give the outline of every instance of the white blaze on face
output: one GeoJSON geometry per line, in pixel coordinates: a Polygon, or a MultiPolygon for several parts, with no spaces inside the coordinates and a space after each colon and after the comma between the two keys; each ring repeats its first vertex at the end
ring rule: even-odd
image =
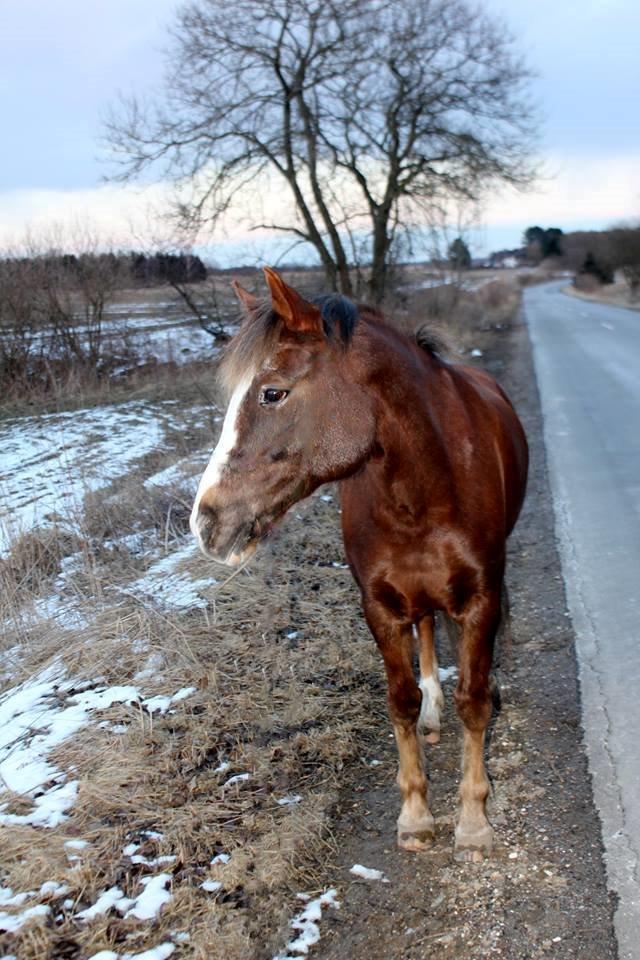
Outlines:
{"type": "Polygon", "coordinates": [[[200,502],[205,493],[218,484],[224,467],[228,461],[229,455],[234,448],[238,439],[237,428],[238,414],[245,396],[252,382],[253,377],[248,377],[237,386],[233,393],[226,413],[220,438],[202,477],[199,484],[190,519],[190,528],[195,537],[199,537],[197,518],[200,502]]]}

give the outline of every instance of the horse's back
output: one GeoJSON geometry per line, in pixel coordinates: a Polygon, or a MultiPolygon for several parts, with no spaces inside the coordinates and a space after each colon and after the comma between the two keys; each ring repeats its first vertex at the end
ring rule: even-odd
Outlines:
{"type": "MultiPolygon", "coordinates": [[[[484,371],[465,365],[459,364],[448,367],[467,416],[473,445],[477,448],[476,467],[482,463],[488,471],[492,460],[497,468],[504,501],[506,528],[506,536],[510,533],[518,517],[525,496],[528,467],[528,445],[522,424],[507,394],[493,377],[484,371]]],[[[472,482],[482,484],[484,480],[477,468],[472,482]]]]}

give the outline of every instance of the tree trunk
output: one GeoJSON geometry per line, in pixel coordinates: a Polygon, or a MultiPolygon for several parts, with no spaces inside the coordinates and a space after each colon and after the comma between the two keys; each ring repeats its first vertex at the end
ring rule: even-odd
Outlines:
{"type": "Polygon", "coordinates": [[[371,273],[369,283],[369,295],[373,304],[378,305],[383,301],[386,292],[388,275],[388,258],[391,241],[387,232],[387,217],[383,215],[376,218],[374,223],[371,273]]]}

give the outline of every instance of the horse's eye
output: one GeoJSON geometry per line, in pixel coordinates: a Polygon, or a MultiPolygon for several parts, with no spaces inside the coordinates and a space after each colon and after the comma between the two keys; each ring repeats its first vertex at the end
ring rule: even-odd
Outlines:
{"type": "Polygon", "coordinates": [[[271,388],[267,388],[263,390],[260,401],[262,405],[268,405],[280,403],[283,400],[288,396],[289,391],[284,389],[271,388]]]}

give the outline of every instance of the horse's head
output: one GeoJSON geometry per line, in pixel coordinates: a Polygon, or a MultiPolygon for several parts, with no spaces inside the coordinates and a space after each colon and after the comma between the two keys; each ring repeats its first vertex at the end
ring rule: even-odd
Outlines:
{"type": "Polygon", "coordinates": [[[271,297],[262,302],[234,283],[246,317],[220,368],[230,396],[221,436],[200,482],[191,516],[190,527],[206,554],[229,565],[240,565],[254,553],[258,544],[291,505],[308,495],[321,484],[348,476],[365,460],[374,442],[374,418],[369,397],[352,376],[349,345],[357,317],[356,306],[343,297],[330,296],[313,303],[304,299],[268,267],[265,273],[271,297]]]}

